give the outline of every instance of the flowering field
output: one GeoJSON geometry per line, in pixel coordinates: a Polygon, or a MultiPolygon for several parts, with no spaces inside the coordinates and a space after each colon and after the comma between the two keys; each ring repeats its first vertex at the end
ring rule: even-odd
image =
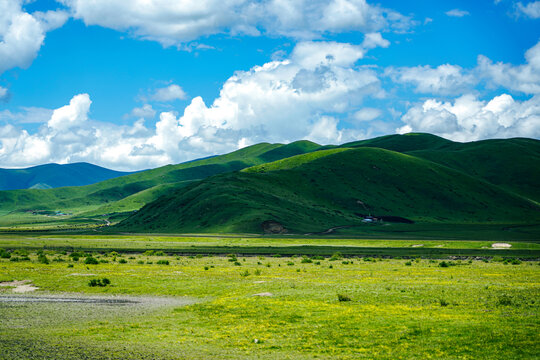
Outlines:
{"type": "Polygon", "coordinates": [[[539,317],[540,279],[539,262],[524,262],[496,257],[489,260],[446,260],[406,259],[343,258],[337,254],[330,258],[312,257],[169,256],[153,252],[123,255],[113,252],[102,254],[31,252],[17,250],[6,253],[0,261],[0,282],[7,285],[0,288],[0,352],[6,358],[188,358],[192,359],[257,358],[279,359],[420,358],[464,359],[469,358],[537,358],[540,354],[540,326],[539,317]],[[72,299],[95,299],[96,295],[118,295],[130,300],[124,304],[77,302],[35,302],[35,297],[68,297],[72,299]],[[13,280],[24,281],[39,289],[28,293],[13,293],[17,288],[13,280]],[[6,297],[29,300],[34,302],[6,301],[6,297]]]}

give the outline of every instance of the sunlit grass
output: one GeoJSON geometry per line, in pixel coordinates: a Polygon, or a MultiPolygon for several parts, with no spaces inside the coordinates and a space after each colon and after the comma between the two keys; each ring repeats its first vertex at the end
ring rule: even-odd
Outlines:
{"type": "Polygon", "coordinates": [[[56,344],[56,358],[67,358],[73,348],[93,351],[96,357],[119,356],[141,358],[327,358],[534,358],[539,352],[538,300],[540,293],[539,262],[526,262],[516,265],[495,261],[450,261],[451,267],[439,267],[439,260],[413,259],[408,266],[406,260],[356,259],[314,259],[302,262],[302,257],[166,256],[153,253],[139,254],[94,254],[95,259],[108,262],[97,265],[85,265],[83,256],[75,263],[69,255],[46,252],[50,265],[39,264],[35,253],[29,254],[30,261],[13,262],[3,258],[0,263],[0,280],[30,280],[41,289],[37,293],[114,294],[198,298],[199,303],[183,307],[172,306],[153,309],[112,310],[105,308],[88,308],[89,315],[65,316],[70,306],[17,306],[0,303],[0,316],[4,319],[18,318],[20,327],[10,327],[10,320],[0,322],[0,336],[11,346],[31,346],[38,354],[56,344]],[[89,278],[105,278],[112,282],[107,287],[89,287],[89,278]],[[352,301],[339,302],[338,294],[346,294],[352,301]],[[170,265],[159,265],[158,260],[168,260],[170,265]],[[266,293],[272,296],[253,296],[266,293]]]}

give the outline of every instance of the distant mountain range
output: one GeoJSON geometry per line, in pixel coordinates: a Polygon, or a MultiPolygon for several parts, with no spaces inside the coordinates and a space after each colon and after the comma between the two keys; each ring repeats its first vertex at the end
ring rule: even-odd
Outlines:
{"type": "Polygon", "coordinates": [[[122,172],[112,170],[88,163],[81,162],[62,165],[53,163],[21,169],[0,169],[0,190],[33,189],[48,189],[67,186],[83,186],[126,175],[132,174],[134,172],[122,172]]]}
{"type": "Polygon", "coordinates": [[[407,134],[386,136],[334,146],[322,146],[306,140],[285,144],[261,143],[227,154],[176,165],[170,165],[108,180],[86,186],[41,190],[0,191],[0,224],[17,222],[17,214],[38,210],[60,211],[72,214],[71,219],[110,219],[110,231],[199,233],[210,232],[262,233],[267,232],[310,233],[323,232],[333,228],[360,226],[370,222],[493,224],[540,224],[540,141],[523,138],[457,143],[429,134],[407,134]]]}

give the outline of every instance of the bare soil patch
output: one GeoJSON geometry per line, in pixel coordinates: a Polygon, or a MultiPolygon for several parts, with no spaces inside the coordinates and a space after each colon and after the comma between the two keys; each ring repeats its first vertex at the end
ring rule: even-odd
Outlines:
{"type": "Polygon", "coordinates": [[[511,248],[512,245],[507,243],[493,243],[491,246],[492,248],[497,249],[502,249],[511,248]]]}
{"type": "Polygon", "coordinates": [[[13,288],[10,290],[14,293],[23,293],[32,292],[38,289],[40,289],[39,288],[33,285],[31,281],[32,280],[13,280],[15,281],[7,282],[2,282],[0,283],[0,287],[6,287],[13,288]]]}

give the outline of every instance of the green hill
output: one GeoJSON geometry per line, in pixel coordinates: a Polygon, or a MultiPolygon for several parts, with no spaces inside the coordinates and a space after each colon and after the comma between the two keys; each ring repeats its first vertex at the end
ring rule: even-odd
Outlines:
{"type": "Polygon", "coordinates": [[[162,197],[146,206],[118,225],[117,229],[138,232],[261,232],[263,224],[273,221],[294,233],[319,232],[333,227],[357,225],[368,215],[399,221],[463,223],[502,222],[515,223],[538,222],[538,206],[532,202],[485,181],[428,160],[388,150],[366,147],[353,149],[347,148],[324,150],[296,156],[278,161],[208,178],[162,197]]]}
{"type": "Polygon", "coordinates": [[[468,143],[454,143],[443,150],[422,150],[407,152],[409,154],[435,162],[483,179],[491,183],[540,203],[540,200],[540,145],[540,141],[531,139],[515,138],[516,139],[492,140],[487,140],[468,143]]]}
{"type": "Polygon", "coordinates": [[[48,164],[31,167],[23,169],[0,169],[0,190],[33,189],[45,189],[69,186],[83,186],[126,175],[132,174],[134,172],[124,172],[116,171],[87,163],[61,164],[48,164]]]}
{"type": "Polygon", "coordinates": [[[389,135],[367,140],[358,141],[345,144],[340,147],[376,147],[400,152],[432,161],[437,163],[482,179],[540,203],[540,165],[540,140],[522,138],[485,140],[465,143],[453,142],[431,134],[415,133],[402,135],[389,135]]]}
{"type": "Polygon", "coordinates": [[[176,165],[170,165],[104,181],[91,185],[76,187],[66,187],[51,189],[31,189],[8,191],[0,191],[0,214],[5,214],[30,210],[57,210],[82,216],[89,216],[137,210],[145,204],[155,199],[172,188],[180,188],[192,181],[203,179],[209,176],[227,172],[236,171],[247,167],[267,162],[269,158],[274,159],[315,149],[318,145],[307,142],[299,142],[286,145],[278,144],[261,143],[241,149],[231,153],[176,165]]]}

